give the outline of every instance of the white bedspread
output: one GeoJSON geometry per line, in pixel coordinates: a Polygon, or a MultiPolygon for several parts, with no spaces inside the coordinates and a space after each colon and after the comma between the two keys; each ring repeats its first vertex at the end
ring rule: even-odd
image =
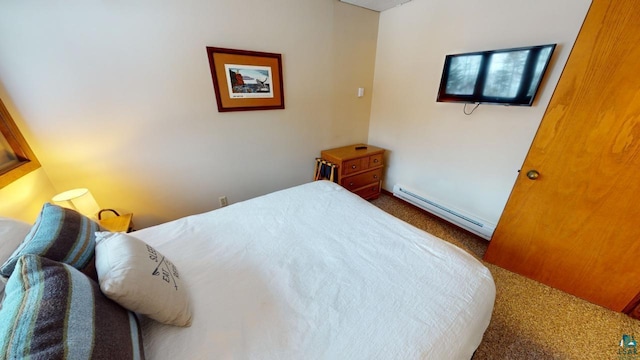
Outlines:
{"type": "Polygon", "coordinates": [[[131,233],[155,247],[176,264],[189,289],[194,312],[191,328],[180,328],[143,320],[143,332],[147,359],[469,359],[479,344],[490,320],[495,297],[495,285],[488,269],[464,251],[389,215],[333,183],[321,180],[211,211],[131,233]]]}

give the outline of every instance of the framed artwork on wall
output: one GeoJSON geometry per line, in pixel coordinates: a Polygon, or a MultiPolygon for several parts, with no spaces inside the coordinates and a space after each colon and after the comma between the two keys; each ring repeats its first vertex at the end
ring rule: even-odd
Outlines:
{"type": "Polygon", "coordinates": [[[5,106],[0,98],[0,189],[41,166],[35,155],[20,132],[11,115],[5,106]]]}
{"type": "Polygon", "coordinates": [[[262,110],[284,109],[284,96],[281,54],[212,47],[207,47],[207,51],[216,99],[219,112],[262,110]]]}

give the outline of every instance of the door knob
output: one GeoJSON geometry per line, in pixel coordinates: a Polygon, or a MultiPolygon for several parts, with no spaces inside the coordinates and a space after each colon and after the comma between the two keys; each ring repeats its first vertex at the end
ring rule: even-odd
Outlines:
{"type": "Polygon", "coordinates": [[[526,175],[530,180],[536,180],[540,175],[538,171],[536,170],[531,170],[527,172],[526,175]]]}

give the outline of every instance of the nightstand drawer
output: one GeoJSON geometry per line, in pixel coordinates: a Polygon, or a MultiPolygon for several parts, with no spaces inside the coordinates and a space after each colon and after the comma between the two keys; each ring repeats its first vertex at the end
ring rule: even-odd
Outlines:
{"type": "Polygon", "coordinates": [[[342,175],[346,175],[357,172],[362,170],[366,170],[369,166],[369,157],[363,157],[365,158],[360,158],[346,161],[343,163],[341,171],[342,175]]]}
{"type": "Polygon", "coordinates": [[[383,154],[377,154],[369,157],[369,160],[368,167],[371,168],[378,166],[382,166],[383,164],[383,154]]]}
{"type": "Polygon", "coordinates": [[[346,177],[341,180],[341,185],[349,190],[353,190],[371,183],[376,183],[380,181],[382,177],[382,168],[381,168],[361,174],[347,177],[346,177]]]}
{"type": "Polygon", "coordinates": [[[354,193],[365,199],[371,199],[376,198],[379,196],[380,192],[380,182],[377,182],[377,183],[367,186],[358,190],[355,190],[354,193]]]}

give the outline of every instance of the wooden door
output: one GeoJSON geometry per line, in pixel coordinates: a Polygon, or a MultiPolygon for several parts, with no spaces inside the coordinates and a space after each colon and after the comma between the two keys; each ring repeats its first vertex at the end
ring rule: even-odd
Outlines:
{"type": "Polygon", "coordinates": [[[640,291],[640,141],[640,2],[636,0],[594,0],[537,133],[485,256],[485,260],[616,311],[622,311],[640,291]],[[526,177],[529,170],[538,170],[539,176],[534,181],[526,177]]]}

